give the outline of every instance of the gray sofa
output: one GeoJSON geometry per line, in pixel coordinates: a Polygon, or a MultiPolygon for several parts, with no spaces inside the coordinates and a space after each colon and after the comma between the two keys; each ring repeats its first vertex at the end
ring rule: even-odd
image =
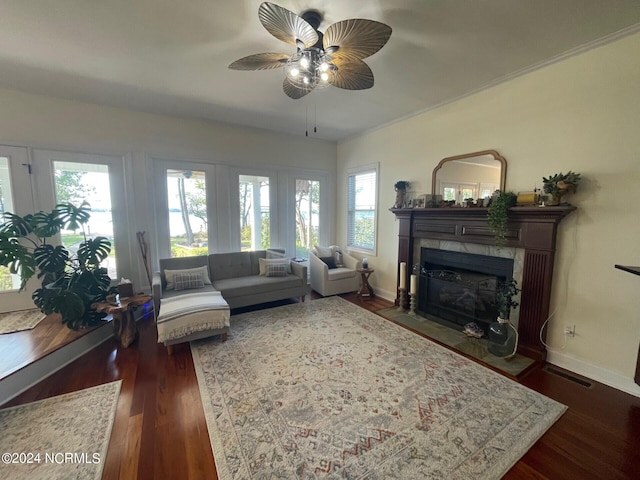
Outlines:
{"type": "Polygon", "coordinates": [[[307,281],[307,266],[294,262],[290,262],[291,273],[281,276],[268,276],[260,275],[260,258],[265,259],[284,258],[284,250],[269,249],[256,251],[223,253],[200,256],[160,259],[160,271],[154,274],[152,286],[152,290],[155,312],[159,312],[160,298],[167,298],[187,293],[203,293],[207,291],[220,291],[231,309],[273,301],[298,297],[302,300],[311,291],[307,281]],[[166,270],[178,270],[191,269],[206,266],[211,284],[206,284],[201,288],[175,291],[167,289],[166,270]]]}

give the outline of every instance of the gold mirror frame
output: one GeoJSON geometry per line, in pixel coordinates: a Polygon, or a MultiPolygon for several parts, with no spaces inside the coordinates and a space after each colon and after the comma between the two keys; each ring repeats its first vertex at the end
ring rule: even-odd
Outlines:
{"type": "Polygon", "coordinates": [[[437,172],[442,168],[445,163],[459,160],[488,155],[490,155],[501,164],[500,181],[500,190],[505,192],[505,185],[507,164],[505,158],[500,155],[496,150],[485,150],[461,155],[454,156],[443,158],[434,169],[432,175],[432,193],[434,196],[437,194],[436,190],[437,172]]]}

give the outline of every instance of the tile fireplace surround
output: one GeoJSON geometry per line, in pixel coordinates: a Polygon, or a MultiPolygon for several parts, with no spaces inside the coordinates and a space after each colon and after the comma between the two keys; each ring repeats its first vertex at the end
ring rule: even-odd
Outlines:
{"type": "MultiPolygon", "coordinates": [[[[546,350],[539,337],[541,328],[549,313],[557,230],[557,226],[564,217],[577,208],[572,206],[554,207],[513,207],[510,212],[505,247],[495,247],[494,238],[486,222],[487,208],[455,208],[391,209],[399,222],[398,263],[405,262],[410,266],[420,262],[420,247],[426,247],[504,257],[514,259],[514,276],[522,290],[517,321],[519,336],[518,353],[537,360],[545,360],[546,350]]],[[[399,304],[399,294],[395,302],[399,304]]]]}

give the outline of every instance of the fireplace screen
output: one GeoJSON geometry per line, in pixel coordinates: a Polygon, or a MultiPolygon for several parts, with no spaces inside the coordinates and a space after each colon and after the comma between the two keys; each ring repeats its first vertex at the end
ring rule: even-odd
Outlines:
{"type": "Polygon", "coordinates": [[[427,305],[427,312],[438,317],[463,325],[471,321],[487,323],[494,321],[497,316],[495,301],[497,277],[489,277],[471,272],[459,272],[447,270],[427,270],[425,279],[427,284],[427,296],[430,300],[427,305]]]}
{"type": "Polygon", "coordinates": [[[474,322],[486,332],[490,323],[494,322],[498,315],[496,304],[497,285],[512,277],[514,260],[459,252],[453,252],[423,248],[421,254],[420,294],[418,304],[418,310],[427,317],[463,326],[470,322],[474,322]]]}

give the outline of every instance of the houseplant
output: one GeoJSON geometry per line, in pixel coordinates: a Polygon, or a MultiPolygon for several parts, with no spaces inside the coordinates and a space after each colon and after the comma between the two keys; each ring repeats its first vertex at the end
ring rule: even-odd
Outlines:
{"type": "Polygon", "coordinates": [[[498,284],[495,298],[498,315],[496,322],[491,323],[489,327],[489,351],[495,355],[501,357],[510,358],[514,356],[517,350],[518,336],[517,330],[509,320],[512,309],[520,304],[513,298],[518,295],[520,291],[515,280],[510,279],[498,284]]]}
{"type": "Polygon", "coordinates": [[[401,180],[396,182],[394,186],[396,193],[396,198],[394,208],[404,208],[405,204],[406,191],[409,186],[410,185],[408,181],[401,180]]]}
{"type": "Polygon", "coordinates": [[[543,191],[551,196],[546,202],[546,204],[552,206],[561,204],[562,196],[568,193],[575,193],[581,180],[581,174],[569,171],[566,174],[562,173],[555,174],[548,177],[543,177],[543,191]]]}
{"type": "Polygon", "coordinates": [[[41,287],[35,290],[32,296],[35,304],[44,314],[59,313],[63,322],[70,328],[76,330],[80,328],[97,324],[106,315],[91,309],[91,303],[105,301],[107,295],[116,291],[115,287],[110,288],[110,278],[106,269],[99,265],[111,252],[111,244],[106,237],[87,238],[84,228],[90,217],[89,205],[85,202],[78,207],[68,203],[59,204],[50,212],[39,212],[22,217],[7,211],[2,216],[3,222],[0,226],[0,265],[8,267],[11,273],[21,276],[20,290],[24,289],[28,280],[37,273],[37,278],[41,280],[41,287]],[[70,230],[82,229],[83,240],[79,245],[75,254],[62,245],[53,246],[49,241],[63,229],[70,230]]]}
{"type": "Polygon", "coordinates": [[[506,242],[505,234],[507,229],[508,219],[508,213],[510,208],[516,205],[517,199],[517,195],[512,192],[503,192],[497,191],[492,198],[487,215],[488,226],[495,237],[495,242],[497,246],[504,246],[506,242]]]}

